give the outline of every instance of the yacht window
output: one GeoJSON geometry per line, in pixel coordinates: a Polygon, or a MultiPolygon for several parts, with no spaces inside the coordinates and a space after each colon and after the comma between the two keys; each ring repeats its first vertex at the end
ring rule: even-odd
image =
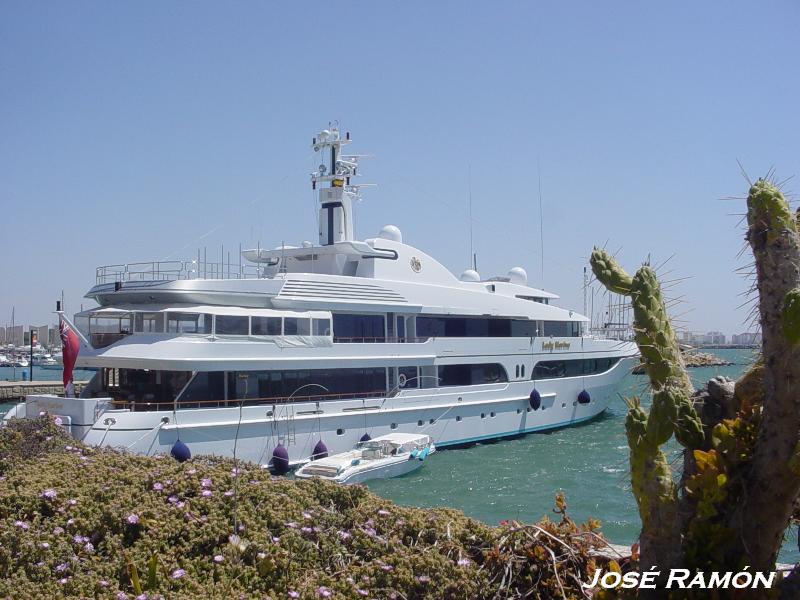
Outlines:
{"type": "Polygon", "coordinates": [[[406,332],[405,321],[405,317],[398,316],[396,325],[397,333],[397,341],[401,342],[405,342],[406,332]]]}
{"type": "Polygon", "coordinates": [[[314,318],[312,324],[313,322],[313,335],[318,336],[330,336],[331,332],[330,319],[322,318],[314,318]]]}
{"type": "Polygon", "coordinates": [[[536,337],[536,322],[523,319],[491,318],[473,317],[428,316],[421,316],[416,319],[417,327],[417,335],[424,338],[431,337],[536,337]]]}
{"type": "Polygon", "coordinates": [[[215,333],[219,335],[248,335],[248,317],[244,316],[222,315],[217,315],[216,320],[215,333]]]}
{"type": "Polygon", "coordinates": [[[310,334],[310,320],[307,318],[302,318],[286,317],[284,320],[284,335],[295,335],[306,336],[310,334]]]}
{"type": "Polygon", "coordinates": [[[181,406],[186,407],[184,405],[202,402],[207,403],[199,406],[206,407],[209,401],[215,401],[224,402],[225,398],[224,373],[217,371],[215,372],[198,372],[185,389],[178,400],[181,406]]]}
{"type": "Polygon", "coordinates": [[[89,322],[90,338],[92,345],[96,348],[101,348],[106,347],[118,341],[132,332],[130,313],[123,313],[125,314],[114,316],[91,316],[89,322]]]}
{"type": "Polygon", "coordinates": [[[476,385],[491,383],[507,382],[508,378],[505,370],[502,365],[495,363],[490,363],[486,364],[472,364],[442,365],[438,367],[439,386],[453,386],[476,385]]]}
{"type": "Polygon", "coordinates": [[[210,334],[212,330],[212,315],[203,313],[175,313],[171,312],[167,314],[167,331],[170,333],[193,333],[210,334]]]}
{"type": "Polygon", "coordinates": [[[544,379],[598,374],[608,371],[620,361],[620,357],[606,357],[594,359],[585,359],[546,361],[541,361],[535,365],[532,378],[535,379],[544,379]]]}
{"type": "Polygon", "coordinates": [[[367,342],[365,343],[385,342],[385,317],[381,315],[353,314],[333,314],[333,324],[334,342],[367,342]]]}
{"type": "Polygon", "coordinates": [[[134,315],[134,331],[137,333],[160,333],[164,331],[164,314],[159,312],[150,313],[136,312],[134,315]]]}
{"type": "Polygon", "coordinates": [[[547,337],[551,336],[556,337],[580,337],[582,334],[582,323],[578,321],[543,321],[543,335],[547,337]]]}
{"type": "Polygon", "coordinates": [[[274,336],[282,334],[282,319],[279,317],[251,317],[251,329],[252,335],[270,335],[274,336]]]}
{"type": "Polygon", "coordinates": [[[239,399],[285,399],[290,397],[301,402],[304,397],[324,398],[329,395],[335,399],[351,397],[372,397],[384,395],[386,391],[386,369],[382,367],[364,368],[316,369],[273,371],[245,371],[237,372],[233,383],[229,383],[229,396],[239,399]]]}
{"type": "Polygon", "coordinates": [[[418,388],[419,384],[418,367],[414,366],[398,367],[398,387],[403,389],[414,388],[418,388]]]}

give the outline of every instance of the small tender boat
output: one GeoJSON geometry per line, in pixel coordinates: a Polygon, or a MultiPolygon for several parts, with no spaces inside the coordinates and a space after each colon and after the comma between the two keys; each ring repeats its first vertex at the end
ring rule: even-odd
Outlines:
{"type": "Polygon", "coordinates": [[[396,477],[418,469],[426,457],[436,451],[434,443],[427,434],[390,433],[370,440],[359,442],[353,450],[308,462],[295,472],[296,477],[303,478],[317,477],[345,484],[360,483],[371,479],[396,477]]]}

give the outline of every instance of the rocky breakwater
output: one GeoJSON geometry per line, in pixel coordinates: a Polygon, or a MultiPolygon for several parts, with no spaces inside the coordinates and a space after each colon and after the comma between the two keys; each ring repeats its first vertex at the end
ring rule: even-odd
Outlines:
{"type": "MultiPolygon", "coordinates": [[[[733,364],[733,363],[714,354],[694,351],[684,351],[682,354],[685,366],[689,368],[699,367],[728,366],[733,364]]],[[[631,371],[635,374],[644,374],[644,368],[640,363],[631,371]]]]}

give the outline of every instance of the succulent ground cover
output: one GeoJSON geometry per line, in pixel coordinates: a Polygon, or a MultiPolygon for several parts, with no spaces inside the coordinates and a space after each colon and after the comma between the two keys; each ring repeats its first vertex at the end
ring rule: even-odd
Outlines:
{"type": "Polygon", "coordinates": [[[378,497],[363,487],[277,478],[257,465],[201,456],[181,464],[168,457],[143,457],[111,450],[86,447],[65,436],[46,416],[30,421],[16,421],[0,431],[0,597],[15,598],[454,598],[584,598],[580,581],[590,581],[596,567],[592,552],[604,544],[593,521],[579,527],[567,517],[563,496],[557,498],[554,516],[533,524],[505,522],[495,528],[470,519],[457,510],[402,508],[378,497]]]}

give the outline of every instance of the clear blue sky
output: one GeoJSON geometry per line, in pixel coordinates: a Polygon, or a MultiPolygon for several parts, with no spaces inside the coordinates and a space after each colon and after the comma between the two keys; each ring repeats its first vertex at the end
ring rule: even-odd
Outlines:
{"type": "MultiPolygon", "coordinates": [[[[800,170],[800,5],[792,0],[765,2],[412,2],[4,2],[0,7],[0,325],[8,321],[15,304],[18,322],[46,322],[63,287],[70,311],[77,310],[99,264],[195,255],[198,245],[216,257],[221,244],[271,246],[316,238],[313,199],[307,176],[314,166],[310,138],[333,118],[354,133],[353,151],[376,155],[363,164],[364,180],[379,183],[357,208],[357,235],[370,238],[387,222],[401,227],[408,242],[430,252],[457,274],[468,265],[467,172],[471,165],[475,244],[481,275],[502,274],[516,264],[527,268],[531,281],[563,295],[565,305],[582,309],[581,272],[593,244],[608,244],[631,269],[650,254],[655,263],[672,255],[670,277],[691,277],[674,292],[683,295],[688,328],[741,332],[746,312],[737,309],[747,282],[734,272],[743,243],[742,202],[720,200],[747,193],[737,158],[753,178],[773,167],[782,179],[800,170]],[[545,256],[544,278],[540,270],[537,162],[542,176],[545,256]]],[[[800,190],[800,180],[792,180],[786,189],[800,190]]]]}

